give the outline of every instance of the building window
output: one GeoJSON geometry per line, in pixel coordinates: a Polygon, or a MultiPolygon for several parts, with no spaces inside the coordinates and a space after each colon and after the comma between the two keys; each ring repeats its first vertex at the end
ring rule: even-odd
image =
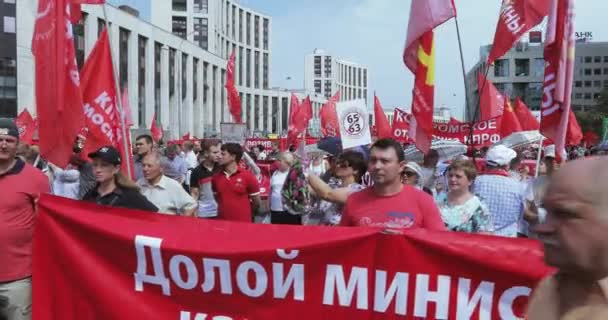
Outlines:
{"type": "Polygon", "coordinates": [[[247,94],[246,105],[246,111],[245,109],[246,118],[247,128],[251,130],[252,129],[250,123],[252,123],[251,119],[251,95],[249,94],[247,94]]]}
{"type": "Polygon", "coordinates": [[[221,94],[220,101],[221,106],[220,113],[221,111],[221,116],[220,118],[222,122],[226,121],[225,117],[226,103],[227,103],[226,96],[226,90],[224,89],[224,85],[226,82],[226,71],[225,69],[221,69],[220,71],[221,73],[220,77],[221,75],[220,82],[221,80],[221,85],[219,89],[221,94]]]}
{"type": "Polygon", "coordinates": [[[138,124],[140,128],[146,128],[146,56],[147,38],[138,35],[138,124]]]}
{"type": "Polygon", "coordinates": [[[193,37],[194,42],[198,44],[198,46],[204,49],[204,50],[208,50],[208,18],[194,18],[194,39],[193,37]]]}
{"type": "Polygon", "coordinates": [[[260,60],[260,56],[259,51],[256,50],[254,53],[254,88],[260,88],[260,81],[259,76],[260,76],[259,72],[260,60]]]}
{"type": "Polygon", "coordinates": [[[241,9],[239,9],[239,20],[238,18],[239,26],[239,42],[243,42],[243,10],[241,9]]]}
{"type": "Polygon", "coordinates": [[[260,123],[259,119],[260,115],[259,95],[254,95],[254,101],[253,120],[253,128],[256,129],[260,129],[258,124],[260,123]]]}
{"type": "Polygon", "coordinates": [[[154,80],[155,85],[154,95],[155,103],[154,108],[156,117],[157,125],[162,122],[160,121],[161,115],[161,66],[162,48],[162,44],[155,42],[154,47],[154,80]]]}
{"type": "Polygon", "coordinates": [[[604,88],[608,88],[608,80],[604,80],[603,83],[604,88]]]}
{"type": "Polygon", "coordinates": [[[186,17],[182,17],[174,16],[172,19],[172,33],[184,39],[186,39],[187,35],[187,19],[186,17]]]}
{"type": "Polygon", "coordinates": [[[589,75],[589,77],[592,73],[592,70],[590,69],[584,69],[584,75],[589,75]]]}
{"type": "Polygon", "coordinates": [[[588,88],[592,86],[592,82],[588,80],[589,81],[584,81],[584,87],[587,87],[588,88]]]}
{"type": "Polygon", "coordinates": [[[232,39],[236,39],[236,6],[233,5],[232,8],[232,23],[231,27],[232,35],[232,39]]]}
{"type": "Polygon", "coordinates": [[[187,95],[187,69],[188,71],[187,65],[188,59],[188,55],[184,53],[182,53],[181,64],[181,83],[182,99],[186,99],[187,95]]]}
{"type": "Polygon", "coordinates": [[[582,81],[575,81],[575,87],[579,88],[582,87],[582,81]]]}
{"type": "Polygon", "coordinates": [[[314,83],[315,93],[319,93],[319,95],[322,91],[321,86],[321,80],[314,80],[314,83]]]}
{"type": "MultiPolygon", "coordinates": [[[[75,53],[77,64],[79,70],[81,69],[85,61],[85,50],[84,41],[85,27],[86,14],[83,13],[82,17],[78,23],[72,25],[75,53]]],[[[6,29],[6,24],[5,27],[6,29]]]]}
{"type": "Polygon", "coordinates": [[[259,48],[260,47],[259,28],[259,24],[260,20],[259,16],[255,16],[254,21],[254,44],[255,48],[259,48]]]}
{"type": "Polygon", "coordinates": [[[246,62],[246,71],[245,75],[246,79],[246,86],[250,88],[251,86],[251,49],[247,49],[246,62]]]}
{"type": "Polygon", "coordinates": [[[602,82],[600,80],[597,80],[593,81],[593,86],[597,88],[601,87],[602,86],[602,82]]]}
{"type": "Polygon", "coordinates": [[[247,45],[251,45],[251,35],[250,37],[251,31],[251,13],[247,12],[246,17],[246,43],[247,45]]]}
{"type": "Polygon", "coordinates": [[[121,90],[128,85],[128,79],[129,59],[128,61],[129,53],[129,43],[130,31],[119,27],[119,80],[120,78],[119,85],[121,90]]]}
{"type": "Polygon", "coordinates": [[[314,59],[314,73],[315,77],[321,77],[321,56],[315,56],[314,59]]]}
{"type": "Polygon", "coordinates": [[[207,93],[209,88],[208,79],[208,71],[209,63],[207,62],[203,62],[203,103],[205,106],[206,108],[207,98],[207,93]]]}
{"type": "Polygon", "coordinates": [[[602,57],[600,56],[595,56],[594,59],[594,63],[601,63],[602,59],[602,57]]]}
{"type": "Polygon", "coordinates": [[[494,76],[497,77],[508,77],[509,75],[509,61],[507,60],[502,59],[500,60],[496,60],[494,67],[494,76]]]}
{"type": "Polygon", "coordinates": [[[601,94],[599,93],[594,93],[593,95],[593,99],[595,100],[599,100],[601,98],[601,94]]]}
{"type": "MultiPolygon", "coordinates": [[[[363,69],[363,86],[366,87],[367,87],[368,82],[367,81],[367,69],[363,69]]],[[[366,94],[365,95],[366,97],[366,94]]]]}
{"type": "Polygon", "coordinates": [[[586,100],[590,100],[592,98],[591,93],[584,93],[584,99],[586,100]]]}
{"type": "MultiPolygon", "coordinates": [[[[8,117],[13,118],[17,116],[17,77],[16,72],[17,68],[17,64],[14,58],[5,57],[0,59],[0,117],[8,117]]],[[[14,53],[16,56],[16,47],[13,47],[14,53]]]]}
{"type": "Polygon", "coordinates": [[[598,68],[595,68],[594,71],[594,75],[601,75],[602,73],[602,69],[598,68]]]}
{"type": "Polygon", "coordinates": [[[196,13],[208,14],[208,0],[194,0],[193,6],[195,14],[196,13]]]}
{"type": "Polygon", "coordinates": [[[524,76],[529,76],[530,72],[529,59],[515,59],[515,75],[517,76],[521,76],[526,77],[524,76]]]}
{"type": "Polygon", "coordinates": [[[592,63],[592,57],[590,56],[585,56],[584,60],[586,64],[587,63],[592,63]]]}
{"type": "Polygon", "coordinates": [[[244,54],[244,49],[241,45],[239,48],[238,61],[238,85],[241,86],[243,85],[243,60],[245,59],[244,54]]]}
{"type": "Polygon", "coordinates": [[[281,123],[282,123],[281,127],[283,128],[283,132],[286,132],[289,125],[288,123],[289,121],[289,98],[285,97],[283,98],[282,99],[282,116],[281,123]]]}
{"type": "Polygon", "coordinates": [[[263,87],[264,89],[268,89],[269,87],[269,55],[268,53],[264,53],[263,56],[263,67],[262,65],[263,73],[263,87]]]}
{"type": "Polygon", "coordinates": [[[580,93],[575,93],[574,97],[576,98],[574,99],[582,99],[583,96],[582,93],[578,92],[580,93]]]}
{"type": "Polygon", "coordinates": [[[268,122],[269,113],[268,96],[263,96],[262,108],[263,118],[263,127],[262,125],[263,130],[268,131],[270,131],[270,126],[268,122]]]}
{"type": "MultiPolygon", "coordinates": [[[[98,24],[97,22],[98,27],[97,32],[97,36],[99,37],[102,31],[106,28],[105,21],[103,19],[99,19],[98,17],[98,24]]],[[[111,23],[110,24],[111,26],[111,23]]]]}
{"type": "Polygon", "coordinates": [[[278,98],[276,97],[272,97],[272,101],[271,116],[272,117],[271,124],[271,129],[272,133],[278,133],[278,120],[279,122],[278,115],[278,98]]]}
{"type": "Polygon", "coordinates": [[[212,85],[211,83],[212,89],[211,103],[212,105],[212,119],[213,127],[216,128],[217,120],[217,97],[217,85],[216,87],[217,81],[217,76],[218,68],[217,66],[213,66],[212,71],[212,85]]]}
{"type": "Polygon", "coordinates": [[[169,48],[169,76],[168,74],[169,82],[169,94],[170,98],[173,98],[175,91],[175,83],[176,69],[175,62],[176,54],[176,50],[172,48],[169,48]]]}
{"type": "Polygon", "coordinates": [[[263,22],[263,48],[264,50],[268,50],[269,48],[269,19],[264,19],[263,22]]]}
{"type": "Polygon", "coordinates": [[[16,32],[16,22],[15,17],[8,16],[4,16],[3,23],[3,31],[6,33],[15,34],[16,32]]]}
{"type": "Polygon", "coordinates": [[[173,4],[172,6],[174,11],[187,11],[187,0],[173,0],[173,4]]]}

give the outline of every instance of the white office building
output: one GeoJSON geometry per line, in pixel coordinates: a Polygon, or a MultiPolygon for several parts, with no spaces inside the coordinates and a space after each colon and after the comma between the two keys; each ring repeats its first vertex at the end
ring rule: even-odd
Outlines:
{"type": "MultiPolygon", "coordinates": [[[[113,48],[119,73],[119,85],[127,89],[136,132],[143,131],[150,127],[153,116],[157,113],[157,120],[164,130],[168,131],[170,138],[177,138],[189,132],[193,136],[201,137],[219,134],[221,122],[232,122],[227,101],[225,85],[227,58],[232,51],[236,51],[235,79],[241,99],[243,119],[247,124],[251,134],[263,135],[272,133],[281,134],[287,130],[291,92],[277,88],[269,88],[270,45],[270,18],[259,14],[230,1],[207,0],[169,1],[152,1],[152,24],[139,18],[136,11],[107,6],[113,48]],[[238,14],[244,19],[235,19],[238,14]],[[184,3],[187,10],[182,11],[184,3]]],[[[19,111],[28,105],[30,111],[35,111],[34,63],[31,51],[31,43],[37,6],[37,0],[17,1],[17,91],[19,111]]],[[[77,62],[81,65],[93,47],[105,23],[101,6],[83,5],[83,19],[74,28],[77,62]]],[[[316,111],[327,101],[322,95],[310,95],[316,111]]]]}
{"type": "Polygon", "coordinates": [[[321,49],[315,49],[313,53],[305,57],[305,89],[310,92],[314,92],[323,95],[327,98],[331,97],[335,92],[340,91],[340,100],[344,101],[358,99],[365,99],[367,105],[368,99],[368,87],[369,81],[368,68],[357,63],[351,62],[335,57],[321,49]]]}

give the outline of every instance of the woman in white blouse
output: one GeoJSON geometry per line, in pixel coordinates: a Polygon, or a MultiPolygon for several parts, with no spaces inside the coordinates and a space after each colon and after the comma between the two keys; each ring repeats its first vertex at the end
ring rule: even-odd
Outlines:
{"type": "Polygon", "coordinates": [[[284,210],[282,198],[282,192],[283,186],[289,173],[290,169],[294,162],[294,158],[292,154],[288,152],[279,153],[277,160],[279,161],[278,168],[271,177],[270,185],[271,189],[270,199],[271,221],[272,224],[301,224],[301,216],[297,215],[292,215],[284,210]]]}

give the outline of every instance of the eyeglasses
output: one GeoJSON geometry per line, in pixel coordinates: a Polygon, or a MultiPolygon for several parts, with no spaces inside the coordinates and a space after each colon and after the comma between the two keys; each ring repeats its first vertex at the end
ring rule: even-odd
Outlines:
{"type": "Polygon", "coordinates": [[[413,177],[418,175],[414,172],[410,171],[406,171],[405,170],[404,175],[408,177],[413,177]]]}

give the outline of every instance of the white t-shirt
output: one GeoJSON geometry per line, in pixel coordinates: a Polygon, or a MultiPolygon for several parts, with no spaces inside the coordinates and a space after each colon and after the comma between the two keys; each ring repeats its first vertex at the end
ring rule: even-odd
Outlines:
{"type": "Polygon", "coordinates": [[[278,170],[273,173],[270,183],[271,188],[270,205],[270,211],[284,211],[281,192],[289,171],[283,172],[278,170]]]}
{"type": "Polygon", "coordinates": [[[150,185],[144,177],[136,182],[140,186],[142,194],[159,209],[158,213],[173,215],[181,214],[185,211],[194,209],[197,205],[196,201],[190,196],[178,182],[163,175],[159,182],[155,185],[150,185]]]}

